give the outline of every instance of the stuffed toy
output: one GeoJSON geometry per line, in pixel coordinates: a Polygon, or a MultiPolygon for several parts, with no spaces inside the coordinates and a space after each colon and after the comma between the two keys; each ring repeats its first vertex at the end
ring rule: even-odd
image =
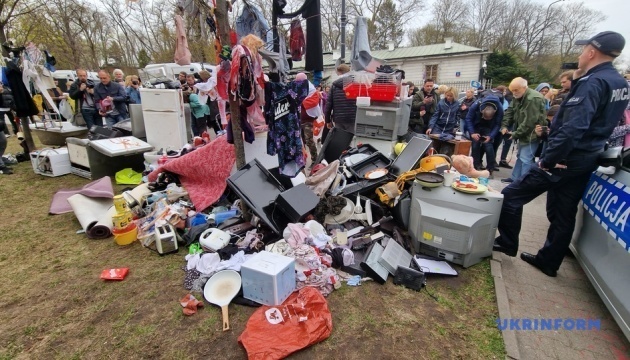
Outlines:
{"type": "Polygon", "coordinates": [[[473,165],[473,158],[469,156],[461,155],[453,155],[451,158],[452,162],[452,166],[461,174],[472,178],[476,178],[483,177],[488,178],[490,174],[487,170],[480,171],[475,169],[473,165]]]}

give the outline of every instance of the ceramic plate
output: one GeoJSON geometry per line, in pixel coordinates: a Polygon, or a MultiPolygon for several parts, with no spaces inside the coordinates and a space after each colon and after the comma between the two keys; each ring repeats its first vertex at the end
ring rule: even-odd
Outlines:
{"type": "Polygon", "coordinates": [[[375,169],[370,171],[365,174],[365,178],[368,179],[372,180],[373,179],[378,179],[388,174],[388,170],[383,168],[378,168],[380,169],[375,169]]]}
{"type": "Polygon", "coordinates": [[[487,187],[486,186],[475,183],[459,183],[456,181],[452,183],[452,188],[461,192],[472,194],[481,194],[486,192],[487,191],[487,187]],[[470,184],[474,186],[474,188],[464,187],[461,186],[461,184],[470,184]]]}

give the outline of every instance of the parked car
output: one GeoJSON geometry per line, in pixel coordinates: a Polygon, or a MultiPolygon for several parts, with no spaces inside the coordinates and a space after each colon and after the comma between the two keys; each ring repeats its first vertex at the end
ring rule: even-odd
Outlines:
{"type": "Polygon", "coordinates": [[[630,340],[630,277],[630,224],[626,224],[630,213],[630,151],[626,151],[622,157],[622,165],[613,175],[606,175],[598,172],[594,172],[582,198],[577,217],[575,230],[570,248],[602,300],[626,337],[630,340]]]}

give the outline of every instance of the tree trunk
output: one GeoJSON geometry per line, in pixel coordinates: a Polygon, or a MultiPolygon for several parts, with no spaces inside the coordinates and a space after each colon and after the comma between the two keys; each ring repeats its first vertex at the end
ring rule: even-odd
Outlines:
{"type": "MultiPolygon", "coordinates": [[[[245,165],[245,156],[242,133],[240,122],[239,102],[234,99],[230,92],[228,92],[230,108],[232,130],[236,155],[236,164],[238,169],[245,165]]],[[[218,29],[218,33],[222,44],[230,44],[227,8],[227,2],[223,0],[218,1],[215,10],[215,15],[218,29]]],[[[232,61],[241,61],[238,59],[232,59],[232,61]]]]}
{"type": "Polygon", "coordinates": [[[32,135],[29,125],[30,121],[29,122],[29,117],[21,117],[23,118],[19,118],[22,131],[24,135],[24,137],[26,144],[29,153],[35,150],[37,150],[36,149],[32,135]]]}
{"type": "MultiPolygon", "coordinates": [[[[231,121],[231,126],[235,149],[236,155],[236,166],[238,170],[246,164],[242,133],[242,129],[240,123],[240,119],[239,102],[232,96],[231,91],[228,86],[228,94],[230,107],[231,121]]],[[[227,4],[226,0],[218,0],[215,10],[215,14],[217,25],[217,30],[222,44],[230,44],[229,31],[227,4]]],[[[241,209],[243,218],[247,221],[250,221],[251,215],[247,206],[244,201],[241,201],[241,209]]],[[[232,61],[240,61],[240,59],[232,59],[232,61]]]]}
{"type": "MultiPolygon", "coordinates": [[[[0,44],[2,44],[6,43],[7,40],[5,30],[5,24],[1,23],[0,24],[0,44]]],[[[8,57],[8,51],[3,48],[5,47],[2,47],[2,56],[4,57],[8,57]]]]}

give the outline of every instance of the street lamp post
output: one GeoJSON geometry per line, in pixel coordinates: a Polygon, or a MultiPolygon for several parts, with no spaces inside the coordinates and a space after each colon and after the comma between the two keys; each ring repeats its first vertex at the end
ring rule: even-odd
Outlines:
{"type": "Polygon", "coordinates": [[[556,0],[548,5],[546,12],[544,24],[544,26],[541,33],[541,52],[544,45],[544,36],[547,26],[548,28],[549,22],[549,13],[551,6],[559,2],[566,1],[564,0],[556,0]]]}

